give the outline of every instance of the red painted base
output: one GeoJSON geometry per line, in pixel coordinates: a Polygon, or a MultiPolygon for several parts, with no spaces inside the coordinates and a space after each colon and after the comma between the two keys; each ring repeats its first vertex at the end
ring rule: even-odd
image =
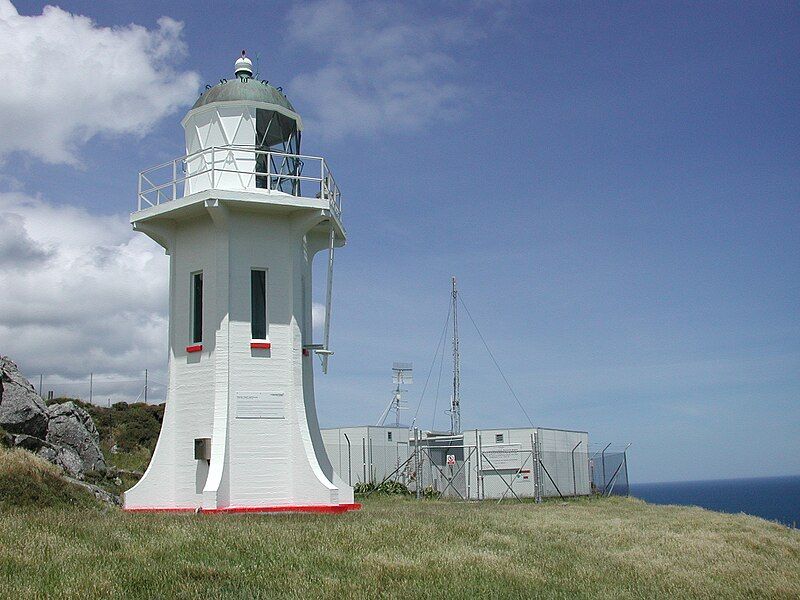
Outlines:
{"type": "Polygon", "coordinates": [[[349,511],[361,509],[362,505],[358,503],[351,504],[329,505],[297,505],[257,507],[229,507],[214,509],[209,509],[200,511],[196,508],[169,507],[161,508],[126,508],[125,511],[129,512],[152,513],[186,513],[199,512],[203,514],[246,513],[266,513],[289,512],[317,513],[338,514],[349,511]]]}

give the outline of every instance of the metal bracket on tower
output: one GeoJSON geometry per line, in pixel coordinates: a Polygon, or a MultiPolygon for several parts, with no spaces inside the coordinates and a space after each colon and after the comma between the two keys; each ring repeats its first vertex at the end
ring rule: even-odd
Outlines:
{"type": "Polygon", "coordinates": [[[332,219],[330,223],[328,254],[328,269],[326,295],[325,321],[322,348],[314,351],[321,356],[323,374],[327,374],[328,368],[328,359],[334,353],[329,349],[331,316],[332,306],[332,288],[334,257],[334,251],[335,233],[332,219]]]}

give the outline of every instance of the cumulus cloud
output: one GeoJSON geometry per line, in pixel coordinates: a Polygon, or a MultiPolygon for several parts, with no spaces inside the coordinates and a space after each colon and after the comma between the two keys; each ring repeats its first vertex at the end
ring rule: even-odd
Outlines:
{"type": "Polygon", "coordinates": [[[0,214],[0,266],[17,269],[30,268],[49,259],[53,253],[48,249],[39,246],[27,233],[23,219],[19,215],[11,214],[0,214]]]}
{"type": "Polygon", "coordinates": [[[3,92],[0,96],[0,156],[16,151],[25,152],[50,163],[79,164],[78,147],[98,134],[144,134],[161,118],[193,100],[201,80],[196,72],[177,72],[174,66],[185,54],[181,23],[167,17],[159,18],[155,30],[132,24],[124,27],[99,27],[89,18],[72,14],[57,7],[47,6],[39,16],[21,16],[9,0],[0,0],[0,78],[3,82],[3,92]]]}
{"type": "Polygon", "coordinates": [[[349,134],[364,135],[389,130],[414,130],[436,120],[452,118],[461,110],[466,93],[451,75],[458,65],[453,56],[457,49],[479,35],[466,19],[419,19],[400,3],[370,3],[356,7],[343,0],[322,0],[308,4],[296,5],[290,13],[290,29],[293,44],[317,51],[322,65],[317,69],[300,74],[291,81],[291,95],[297,106],[307,111],[315,129],[332,138],[349,134]]]}
{"type": "Polygon", "coordinates": [[[168,261],[163,251],[145,236],[134,232],[124,216],[97,216],[79,208],[55,204],[19,193],[2,193],[0,198],[0,232],[0,278],[3,282],[3,292],[0,296],[0,353],[11,356],[37,384],[35,374],[42,373],[56,392],[86,397],[88,373],[95,373],[95,394],[113,393],[115,400],[135,398],[139,392],[144,368],[151,368],[151,390],[163,381],[167,354],[168,261]],[[6,252],[9,243],[16,253],[6,252]]]}

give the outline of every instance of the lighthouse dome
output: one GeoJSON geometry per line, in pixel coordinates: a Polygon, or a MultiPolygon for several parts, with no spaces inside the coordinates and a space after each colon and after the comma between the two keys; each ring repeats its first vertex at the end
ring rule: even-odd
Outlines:
{"type": "Polygon", "coordinates": [[[255,102],[261,102],[280,106],[294,113],[295,109],[286,96],[280,91],[267,83],[245,78],[239,78],[227,81],[225,80],[207,90],[197,99],[191,110],[216,102],[236,101],[255,102]]]}
{"type": "Polygon", "coordinates": [[[234,67],[234,79],[230,80],[223,79],[216,86],[207,86],[206,90],[197,100],[191,110],[216,102],[256,102],[274,105],[295,113],[294,107],[282,91],[272,86],[266,81],[260,81],[253,79],[253,69],[252,62],[243,50],[241,55],[236,61],[234,67]]]}

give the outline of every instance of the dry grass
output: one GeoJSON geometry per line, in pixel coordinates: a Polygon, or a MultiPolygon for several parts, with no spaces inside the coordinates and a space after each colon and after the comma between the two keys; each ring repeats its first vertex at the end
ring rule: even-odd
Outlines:
{"type": "Polygon", "coordinates": [[[0,447],[0,508],[25,507],[39,508],[48,507],[94,507],[99,506],[94,497],[83,489],[69,483],[62,478],[62,472],[59,468],[27,451],[18,448],[10,449],[0,447]]]}
{"type": "Polygon", "coordinates": [[[113,510],[13,510],[0,513],[0,597],[250,598],[487,597],[606,598],[800,598],[800,532],[748,516],[732,516],[692,508],[660,507],[625,498],[532,504],[457,503],[384,498],[367,500],[363,511],[341,515],[132,515],[113,510]]]}

